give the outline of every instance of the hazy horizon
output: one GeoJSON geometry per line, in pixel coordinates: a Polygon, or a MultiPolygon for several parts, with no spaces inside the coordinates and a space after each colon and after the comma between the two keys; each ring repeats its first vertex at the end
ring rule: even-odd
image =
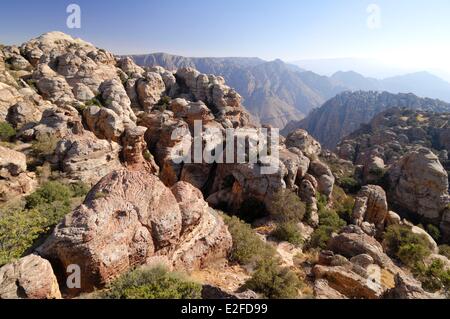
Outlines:
{"type": "Polygon", "coordinates": [[[43,33],[51,31],[60,31],[96,44],[117,54],[127,55],[161,52],[190,57],[258,57],[268,61],[278,59],[288,62],[301,60],[342,59],[350,58],[375,60],[388,67],[413,71],[427,70],[443,77],[450,72],[450,44],[448,40],[450,32],[450,3],[445,0],[435,0],[427,1],[351,0],[344,3],[330,0],[310,1],[287,0],[277,1],[266,0],[255,2],[232,0],[224,2],[214,2],[198,0],[188,2],[173,0],[131,0],[126,2],[115,0],[106,3],[83,0],[73,1],[22,1],[3,3],[3,9],[0,13],[0,44],[20,44],[43,33]],[[71,2],[81,7],[81,29],[69,29],[66,24],[68,14],[66,8],[71,2]]]}

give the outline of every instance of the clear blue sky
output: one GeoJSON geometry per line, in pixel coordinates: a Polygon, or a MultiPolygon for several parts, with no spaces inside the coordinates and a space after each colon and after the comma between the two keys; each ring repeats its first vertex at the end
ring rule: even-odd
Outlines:
{"type": "Polygon", "coordinates": [[[18,44],[47,31],[59,30],[84,39],[119,54],[166,52],[190,56],[256,56],[268,59],[280,58],[288,61],[306,58],[361,57],[376,57],[408,63],[422,63],[426,60],[447,61],[450,70],[450,13],[450,1],[446,0],[261,0],[114,0],[105,1],[91,0],[50,0],[30,1],[0,1],[0,43],[18,44]],[[82,10],[82,29],[73,30],[66,28],[66,6],[71,3],[78,3],[82,10]],[[376,3],[381,9],[381,28],[371,29],[366,25],[369,14],[365,11],[370,3],[376,3]]]}

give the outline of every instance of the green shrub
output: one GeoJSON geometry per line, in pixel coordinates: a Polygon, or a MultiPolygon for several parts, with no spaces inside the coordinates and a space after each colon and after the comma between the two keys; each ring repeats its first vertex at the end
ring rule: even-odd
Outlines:
{"type": "Polygon", "coordinates": [[[298,297],[298,290],[300,287],[301,283],[297,275],[287,268],[283,268],[279,266],[276,260],[272,259],[266,259],[259,262],[255,271],[250,279],[245,283],[244,288],[246,288],[262,294],[267,298],[272,299],[293,299],[298,297]]]}
{"type": "Polygon", "coordinates": [[[328,204],[328,200],[327,196],[324,195],[319,192],[317,192],[316,195],[318,206],[319,210],[324,209],[327,205],[328,204]]]}
{"type": "Polygon", "coordinates": [[[309,248],[317,248],[326,249],[327,246],[333,232],[336,232],[336,228],[328,226],[324,226],[322,225],[317,228],[312,234],[309,240],[308,245],[309,248]]]}
{"type": "Polygon", "coordinates": [[[439,254],[443,255],[444,256],[445,256],[450,259],[450,246],[448,245],[442,245],[440,246],[439,247],[439,254]]]}
{"type": "Polygon", "coordinates": [[[223,214],[224,220],[233,239],[233,245],[231,253],[230,260],[243,265],[254,263],[261,259],[267,258],[271,258],[274,256],[275,252],[274,248],[268,244],[262,241],[260,237],[254,232],[250,226],[234,216],[230,217],[223,214]]]}
{"type": "Polygon", "coordinates": [[[437,242],[439,242],[440,238],[441,238],[441,234],[439,228],[431,224],[429,224],[426,228],[426,230],[431,237],[437,242]]]}
{"type": "Polygon", "coordinates": [[[327,246],[332,234],[335,232],[338,232],[347,224],[344,220],[340,218],[336,211],[322,207],[319,211],[319,226],[312,234],[308,244],[308,248],[320,248],[325,249],[327,246]]]}
{"type": "Polygon", "coordinates": [[[270,206],[269,211],[270,215],[274,217],[274,219],[280,222],[299,222],[303,220],[306,210],[306,206],[295,193],[289,190],[285,189],[278,192],[274,195],[273,200],[270,206]]]}
{"type": "Polygon", "coordinates": [[[70,189],[72,193],[72,197],[85,197],[88,193],[90,190],[90,186],[82,182],[77,182],[70,185],[70,189]]]}
{"type": "Polygon", "coordinates": [[[163,267],[155,267],[147,269],[137,269],[121,276],[108,287],[109,289],[101,296],[106,299],[201,299],[201,285],[187,280],[180,275],[175,273],[170,273],[163,267]]]}
{"type": "Polygon", "coordinates": [[[0,141],[8,142],[16,135],[16,131],[9,123],[5,122],[0,122],[0,141]]]}
{"type": "Polygon", "coordinates": [[[154,158],[150,151],[147,148],[143,153],[144,159],[149,162],[153,162],[154,160],[154,158]]]}
{"type": "Polygon", "coordinates": [[[303,221],[307,223],[311,222],[312,214],[312,204],[308,203],[307,202],[305,210],[305,214],[303,218],[303,221]]]}
{"type": "Polygon", "coordinates": [[[237,216],[244,221],[248,223],[252,223],[256,220],[264,217],[268,215],[267,210],[265,204],[259,200],[251,197],[244,200],[238,213],[237,216]]]}
{"type": "Polygon", "coordinates": [[[168,96],[163,96],[159,101],[155,107],[158,110],[162,112],[166,111],[170,104],[171,100],[172,99],[168,96]]]}
{"type": "Polygon", "coordinates": [[[4,212],[0,217],[0,266],[10,262],[14,259],[21,257],[39,236],[47,231],[46,225],[48,224],[47,218],[38,210],[15,210],[4,212]]]}
{"type": "Polygon", "coordinates": [[[381,178],[385,175],[386,171],[386,170],[382,168],[376,167],[377,168],[372,168],[369,170],[369,174],[373,175],[379,178],[381,178]]]}
{"type": "Polygon", "coordinates": [[[59,140],[58,138],[54,136],[49,134],[44,134],[46,135],[39,136],[36,141],[33,142],[32,147],[33,150],[36,155],[45,156],[43,157],[48,156],[54,154],[55,151],[59,140]]]}
{"type": "Polygon", "coordinates": [[[90,106],[94,106],[103,107],[102,98],[100,94],[99,96],[97,96],[88,101],[85,102],[85,106],[87,107],[90,106]]]}
{"type": "Polygon", "coordinates": [[[55,181],[50,181],[43,184],[33,193],[25,198],[25,202],[24,206],[12,208],[0,214],[0,264],[8,262],[15,258],[21,257],[22,254],[27,251],[39,237],[45,234],[70,212],[72,203],[75,197],[82,197],[88,187],[80,182],[69,186],[55,181]]]}
{"type": "Polygon", "coordinates": [[[421,263],[417,265],[413,270],[414,276],[421,281],[424,289],[431,292],[435,292],[439,291],[443,289],[448,293],[450,286],[450,270],[445,270],[445,265],[440,259],[434,259],[429,266],[427,266],[421,263]]]}
{"type": "Polygon", "coordinates": [[[383,243],[387,250],[388,254],[399,259],[403,263],[408,266],[413,267],[432,253],[427,239],[424,235],[413,233],[408,226],[400,225],[393,225],[388,227],[385,234],[383,243]]]}
{"type": "Polygon", "coordinates": [[[361,185],[355,178],[351,177],[344,177],[340,179],[338,179],[337,184],[345,190],[345,192],[353,194],[357,193],[361,188],[361,185]]]}
{"type": "Polygon", "coordinates": [[[296,223],[294,222],[287,222],[277,225],[277,226],[275,230],[272,234],[275,238],[281,241],[285,241],[298,246],[302,244],[303,242],[302,236],[300,231],[296,223]]]}
{"type": "Polygon", "coordinates": [[[36,191],[32,194],[26,197],[26,204],[27,208],[32,209],[37,207],[43,204],[49,204],[53,203],[57,201],[69,204],[71,197],[73,197],[73,193],[71,189],[67,186],[59,182],[55,181],[50,181],[45,183],[36,191]]]}
{"type": "Polygon", "coordinates": [[[353,217],[353,209],[355,202],[353,197],[347,195],[343,189],[336,185],[333,189],[333,195],[332,193],[333,202],[336,212],[340,218],[347,222],[348,224],[352,223],[353,217]]]}
{"type": "Polygon", "coordinates": [[[430,250],[427,246],[420,243],[405,243],[399,247],[399,249],[396,255],[402,262],[404,264],[408,266],[413,267],[424,260],[430,254],[430,250]]]}
{"type": "Polygon", "coordinates": [[[345,226],[348,224],[344,221],[344,220],[340,218],[336,211],[331,209],[325,209],[319,211],[319,225],[332,227],[337,230],[339,230],[345,226]]]}

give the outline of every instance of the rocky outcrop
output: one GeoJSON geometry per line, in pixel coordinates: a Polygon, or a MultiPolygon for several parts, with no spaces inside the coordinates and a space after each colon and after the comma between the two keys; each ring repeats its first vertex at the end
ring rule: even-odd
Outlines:
{"type": "Polygon", "coordinates": [[[400,160],[405,154],[411,152],[420,145],[431,149],[439,156],[441,163],[447,163],[450,147],[445,138],[450,130],[449,124],[450,117],[449,113],[436,113],[429,111],[423,111],[404,108],[391,108],[374,117],[370,123],[362,127],[345,138],[337,147],[337,154],[342,158],[361,166],[361,178],[364,183],[378,183],[386,169],[400,160]]]}
{"type": "Polygon", "coordinates": [[[298,128],[305,129],[325,147],[332,150],[345,137],[360,128],[361,124],[366,124],[370,122],[374,116],[393,107],[404,107],[410,109],[415,109],[439,112],[450,112],[450,105],[439,100],[425,99],[417,97],[413,94],[393,94],[386,92],[369,92],[359,91],[357,92],[344,92],[327,101],[324,105],[310,113],[307,117],[299,122],[290,123],[282,132],[287,134],[298,128]]]}
{"type": "Polygon", "coordinates": [[[118,142],[125,128],[122,118],[118,115],[112,110],[107,108],[100,107],[93,105],[86,108],[83,112],[83,117],[87,126],[89,130],[93,132],[98,138],[118,142]]]}
{"type": "Polygon", "coordinates": [[[19,100],[20,96],[16,88],[13,87],[4,83],[0,82],[0,121],[5,121],[8,113],[9,108],[15,104],[19,100]]]}
{"type": "Polygon", "coordinates": [[[363,254],[371,256],[375,262],[380,266],[388,268],[392,263],[389,257],[384,253],[382,245],[373,237],[366,234],[358,226],[349,226],[344,228],[340,234],[332,238],[327,248],[335,253],[351,258],[363,254]]]}
{"type": "Polygon", "coordinates": [[[4,177],[8,175],[17,176],[21,173],[25,172],[27,168],[26,159],[25,154],[7,148],[0,145],[0,176],[4,177]]]}
{"type": "Polygon", "coordinates": [[[225,81],[222,77],[218,77],[211,75],[202,74],[196,70],[191,68],[180,68],[176,74],[177,82],[182,93],[187,89],[191,95],[190,99],[199,100],[204,101],[211,109],[219,122],[220,122],[226,127],[235,127],[246,126],[249,122],[249,116],[244,110],[241,104],[241,97],[236,91],[225,85],[225,81]]]}
{"type": "Polygon", "coordinates": [[[106,108],[110,109],[116,113],[123,121],[131,121],[135,122],[137,119],[131,107],[131,102],[121,82],[117,79],[112,79],[104,82],[100,85],[99,89],[101,93],[102,99],[106,108]]]}
{"type": "Polygon", "coordinates": [[[314,297],[317,299],[331,299],[335,300],[342,299],[347,299],[349,298],[335,289],[331,287],[326,279],[316,279],[314,283],[314,297]]]}
{"type": "Polygon", "coordinates": [[[53,272],[52,267],[48,261],[36,255],[29,255],[15,262],[6,265],[0,268],[0,299],[57,299],[61,298],[61,295],[56,277],[53,272]]]}
{"type": "Polygon", "coordinates": [[[18,197],[30,194],[37,186],[37,182],[35,173],[27,172],[26,155],[20,152],[12,150],[6,147],[0,146],[0,202],[6,202],[15,198],[18,197]]]}
{"type": "Polygon", "coordinates": [[[324,195],[330,197],[332,193],[335,181],[335,178],[328,166],[319,160],[315,160],[310,163],[309,172],[317,179],[318,185],[318,191],[324,195]]]}
{"type": "Polygon", "coordinates": [[[311,135],[310,136],[306,130],[299,129],[290,133],[286,138],[285,143],[287,147],[293,147],[297,148],[301,151],[309,158],[313,160],[317,159],[321,152],[321,147],[320,143],[315,140],[311,135]]]}
{"type": "Polygon", "coordinates": [[[51,261],[64,267],[71,264],[81,265],[82,291],[88,291],[96,287],[101,287],[122,273],[136,265],[144,264],[154,256],[166,256],[175,265],[189,268],[202,265],[210,258],[225,257],[231,246],[231,238],[220,218],[212,214],[205,204],[190,209],[188,203],[201,201],[195,190],[191,190],[192,186],[184,185],[175,188],[175,195],[159,181],[157,177],[145,171],[121,170],[107,175],[93,188],[82,205],[70,214],[58,225],[50,238],[37,250],[44,256],[48,257],[51,261]]]}
{"type": "Polygon", "coordinates": [[[414,151],[406,155],[396,164],[390,168],[389,172],[390,190],[388,194],[391,200],[399,206],[427,221],[432,222],[438,225],[442,222],[442,217],[450,202],[450,197],[448,191],[448,178],[447,173],[440,163],[437,156],[429,150],[425,148],[419,148],[414,151]]]}
{"type": "Polygon", "coordinates": [[[160,100],[166,90],[165,84],[160,74],[153,72],[146,72],[143,78],[141,78],[137,81],[136,86],[137,95],[141,106],[146,110],[151,110],[153,106],[157,104],[160,100]]]}
{"type": "Polygon", "coordinates": [[[112,171],[121,167],[120,158],[120,145],[114,142],[110,142],[103,140],[97,139],[93,133],[87,131],[82,134],[70,135],[60,140],[56,148],[54,161],[60,166],[62,171],[69,177],[74,180],[79,180],[92,185],[98,182],[104,176],[112,171]]]}
{"type": "Polygon", "coordinates": [[[424,291],[422,287],[420,282],[410,277],[398,273],[395,277],[395,287],[389,290],[385,293],[384,298],[389,299],[434,299],[434,296],[424,291]]]}
{"type": "Polygon", "coordinates": [[[361,191],[357,195],[353,212],[353,217],[355,225],[361,226],[365,222],[369,223],[374,225],[378,230],[383,231],[385,227],[386,220],[388,213],[388,205],[385,191],[379,186],[372,185],[368,185],[363,187],[361,191]]]}
{"type": "Polygon", "coordinates": [[[379,299],[383,295],[383,291],[382,287],[376,284],[372,284],[371,280],[360,275],[342,266],[335,266],[333,267],[317,265],[313,269],[314,277],[320,279],[325,279],[331,288],[339,293],[339,298],[343,295],[349,298],[363,299],[379,299]]]}
{"type": "Polygon", "coordinates": [[[23,88],[18,91],[21,96],[21,101],[20,101],[9,108],[6,120],[11,124],[17,129],[28,129],[35,125],[41,120],[43,112],[48,109],[54,106],[51,103],[45,100],[31,88],[23,88]]]}

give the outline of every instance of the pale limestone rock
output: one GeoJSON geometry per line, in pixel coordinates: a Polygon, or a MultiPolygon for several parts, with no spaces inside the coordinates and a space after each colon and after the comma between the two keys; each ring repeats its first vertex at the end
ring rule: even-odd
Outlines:
{"type": "Polygon", "coordinates": [[[57,280],[53,272],[52,267],[48,261],[36,255],[29,255],[14,262],[6,265],[0,268],[0,299],[60,299],[61,297],[57,280]]]}
{"type": "Polygon", "coordinates": [[[13,150],[0,145],[0,176],[2,177],[13,176],[17,176],[21,173],[26,171],[27,167],[25,154],[13,150]]]}
{"type": "Polygon", "coordinates": [[[385,221],[387,217],[388,213],[388,206],[385,191],[381,187],[373,185],[369,185],[363,187],[356,197],[355,205],[353,211],[353,215],[354,223],[359,226],[364,222],[375,225],[378,230],[384,230],[385,225],[385,221]]]}

